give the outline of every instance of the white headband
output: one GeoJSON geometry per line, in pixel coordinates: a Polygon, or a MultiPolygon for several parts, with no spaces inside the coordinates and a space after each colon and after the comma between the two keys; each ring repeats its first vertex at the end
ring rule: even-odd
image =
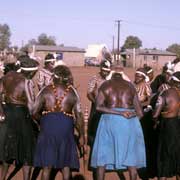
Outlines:
{"type": "Polygon", "coordinates": [[[111,66],[110,62],[106,60],[105,65],[109,67],[111,66]]]}
{"type": "Polygon", "coordinates": [[[58,79],[60,78],[58,75],[54,74],[54,77],[58,79]]]}
{"type": "Polygon", "coordinates": [[[17,60],[15,64],[16,65],[20,65],[21,64],[19,60],[17,60]]]}
{"type": "MultiPolygon", "coordinates": [[[[60,79],[62,77],[60,76],[59,76],[55,74],[54,73],[54,76],[56,79],[60,79]]],[[[68,80],[67,76],[66,78],[63,78],[63,80],[68,80]]]]}
{"type": "Polygon", "coordinates": [[[111,70],[110,74],[106,77],[106,80],[110,80],[111,79],[113,74],[116,73],[117,73],[121,74],[123,79],[129,82],[132,81],[127,77],[129,76],[125,75],[123,71],[117,71],[111,70]]]}
{"type": "Polygon", "coordinates": [[[178,77],[172,76],[171,78],[175,81],[180,82],[180,79],[176,78],[178,77]]]}
{"type": "Polygon", "coordinates": [[[108,68],[103,68],[105,67],[101,68],[101,69],[106,71],[110,71],[110,69],[108,68]]]}
{"type": "Polygon", "coordinates": [[[145,77],[145,81],[148,82],[149,82],[150,79],[149,78],[146,74],[140,71],[136,71],[137,74],[140,74],[144,76],[145,77]]]}
{"type": "Polygon", "coordinates": [[[17,72],[21,72],[21,70],[26,71],[34,71],[38,70],[38,67],[20,67],[17,71],[17,72]]]}
{"type": "Polygon", "coordinates": [[[112,76],[115,71],[111,70],[108,76],[106,76],[106,80],[110,80],[112,76]]]}
{"type": "Polygon", "coordinates": [[[154,69],[149,69],[151,70],[147,71],[148,74],[154,71],[152,70],[154,69]]]}
{"type": "Polygon", "coordinates": [[[166,73],[167,72],[171,74],[173,74],[173,70],[167,69],[166,73]]]}
{"type": "Polygon", "coordinates": [[[169,61],[167,65],[168,69],[173,69],[175,65],[175,64],[169,61]]]}
{"type": "Polygon", "coordinates": [[[56,59],[45,59],[45,62],[52,62],[56,61],[56,59]]]}
{"type": "Polygon", "coordinates": [[[144,77],[148,76],[146,74],[140,71],[136,71],[137,74],[140,74],[144,76],[144,77]]]}

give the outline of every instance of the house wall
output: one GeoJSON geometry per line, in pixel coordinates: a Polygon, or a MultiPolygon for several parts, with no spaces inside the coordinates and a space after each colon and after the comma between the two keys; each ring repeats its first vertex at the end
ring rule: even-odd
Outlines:
{"type": "MultiPolygon", "coordinates": [[[[84,53],[82,52],[63,52],[63,62],[68,66],[84,66],[84,53]]],[[[44,60],[45,56],[49,53],[54,53],[56,52],[44,51],[36,51],[35,54],[35,56],[39,57],[42,59],[39,61],[42,66],[43,66],[44,62],[44,60]]]]}
{"type": "MultiPolygon", "coordinates": [[[[135,60],[135,68],[143,67],[144,64],[146,64],[152,67],[157,70],[162,69],[162,68],[166,62],[173,61],[176,57],[176,56],[160,55],[156,56],[159,58],[154,57],[154,58],[153,60],[153,55],[136,55],[135,60]]],[[[133,56],[131,55],[129,55],[129,59],[127,59],[127,66],[132,67],[133,67],[133,56]]]]}
{"type": "Polygon", "coordinates": [[[63,61],[64,61],[66,65],[71,66],[84,66],[84,53],[78,52],[64,52],[63,55],[63,61]]]}

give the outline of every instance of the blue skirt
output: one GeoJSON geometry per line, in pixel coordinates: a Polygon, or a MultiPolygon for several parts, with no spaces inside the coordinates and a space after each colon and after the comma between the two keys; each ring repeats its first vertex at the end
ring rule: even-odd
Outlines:
{"type": "MultiPolygon", "coordinates": [[[[144,139],[142,129],[138,118],[134,117],[130,119],[126,119],[125,117],[119,115],[107,114],[103,114],[101,117],[98,128],[93,149],[91,161],[91,167],[96,168],[99,166],[105,166],[106,169],[111,170],[125,169],[132,166],[139,168],[146,166],[146,162],[145,149],[144,139]]],[[[131,109],[115,108],[120,111],[127,110],[132,111],[131,109]]]]}
{"type": "Polygon", "coordinates": [[[54,113],[49,113],[41,118],[41,128],[39,136],[37,142],[34,160],[34,166],[39,167],[50,167],[59,168],[61,169],[65,167],[69,167],[72,169],[79,169],[79,163],[74,136],[74,129],[73,118],[71,118],[59,112],[52,112],[54,113]]]}

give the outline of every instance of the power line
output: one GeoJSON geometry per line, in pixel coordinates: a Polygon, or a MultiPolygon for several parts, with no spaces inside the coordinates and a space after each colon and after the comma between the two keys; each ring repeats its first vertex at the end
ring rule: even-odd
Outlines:
{"type": "Polygon", "coordinates": [[[115,37],[113,35],[112,37],[112,47],[113,57],[115,60],[115,52],[114,41],[115,37]]]}
{"type": "MultiPolygon", "coordinates": [[[[169,30],[173,30],[180,31],[180,27],[176,26],[167,25],[159,24],[154,24],[141,22],[128,20],[127,19],[123,19],[119,21],[123,21],[124,23],[137,25],[154,28],[165,29],[169,30]]],[[[99,21],[91,19],[88,19],[88,21],[84,21],[79,18],[70,20],[68,20],[72,22],[71,23],[79,24],[80,22],[80,24],[83,23],[94,25],[98,25],[100,26],[104,24],[104,25],[113,21],[109,20],[99,20],[99,21]]],[[[63,22],[63,21],[64,20],[60,21],[63,22]]],[[[116,23],[118,21],[117,19],[116,23]]],[[[66,22],[65,19],[64,21],[66,22]]]]}
{"type": "Polygon", "coordinates": [[[165,29],[169,30],[173,30],[180,31],[180,27],[176,27],[167,25],[159,25],[155,24],[157,25],[153,24],[146,23],[138,22],[133,21],[135,22],[132,21],[124,20],[122,21],[128,24],[132,24],[136,25],[140,26],[139,25],[153,28],[165,29]]]}
{"type": "MultiPolygon", "coordinates": [[[[180,31],[180,27],[168,25],[159,24],[155,24],[140,22],[128,20],[122,19],[124,20],[119,20],[121,21],[125,22],[123,23],[138,25],[138,26],[142,26],[154,28],[165,29],[169,30],[180,31]]],[[[83,22],[84,23],[98,26],[98,25],[100,26],[104,24],[104,25],[111,22],[111,20],[103,20],[97,21],[93,20],[83,21],[79,19],[75,19],[71,20],[71,23],[80,24],[83,22]]]]}

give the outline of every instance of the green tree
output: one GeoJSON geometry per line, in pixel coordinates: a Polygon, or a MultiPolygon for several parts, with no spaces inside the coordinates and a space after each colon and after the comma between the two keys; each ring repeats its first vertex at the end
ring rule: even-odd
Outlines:
{"type": "Polygon", "coordinates": [[[174,53],[178,56],[176,57],[180,57],[180,44],[173,44],[169,46],[166,50],[170,52],[174,53]]]}
{"type": "Polygon", "coordinates": [[[4,25],[0,24],[0,50],[3,50],[9,47],[10,43],[10,38],[11,34],[9,26],[6,24],[2,24],[4,25]]]}
{"type": "Polygon", "coordinates": [[[134,36],[128,36],[126,39],[124,44],[122,48],[127,49],[140,48],[142,46],[142,42],[138,37],[134,36]]]}
{"type": "Polygon", "coordinates": [[[38,43],[36,39],[31,39],[28,41],[28,45],[37,45],[38,43]]]}
{"type": "Polygon", "coordinates": [[[39,35],[38,38],[38,44],[41,45],[56,45],[56,40],[54,36],[48,36],[44,33],[43,33],[39,35]]]}
{"type": "Polygon", "coordinates": [[[23,46],[23,47],[19,50],[23,52],[27,52],[29,51],[29,47],[31,47],[33,45],[56,45],[56,41],[54,36],[48,36],[44,33],[43,33],[39,35],[37,39],[38,40],[34,39],[35,38],[29,40],[28,43],[23,46]]]}
{"type": "Polygon", "coordinates": [[[29,47],[33,45],[37,45],[38,43],[36,39],[30,39],[27,44],[26,44],[22,47],[21,47],[20,51],[23,52],[28,52],[29,51],[29,47]]]}
{"type": "Polygon", "coordinates": [[[22,47],[20,49],[21,52],[25,53],[29,51],[29,44],[27,44],[22,47]]]}
{"type": "Polygon", "coordinates": [[[16,53],[18,50],[18,46],[14,45],[14,46],[7,47],[9,48],[7,49],[9,52],[16,53]]]}

